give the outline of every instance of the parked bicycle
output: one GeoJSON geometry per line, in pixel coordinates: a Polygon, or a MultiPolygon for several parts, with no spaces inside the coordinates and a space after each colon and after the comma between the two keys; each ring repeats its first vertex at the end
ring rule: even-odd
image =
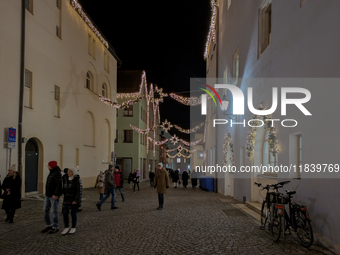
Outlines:
{"type": "Polygon", "coordinates": [[[263,187],[261,183],[254,182],[258,187],[262,187],[262,190],[267,190],[266,195],[262,203],[261,210],[261,224],[260,229],[265,231],[265,227],[268,222],[268,230],[272,229],[271,228],[271,218],[273,209],[272,209],[276,204],[276,199],[278,195],[278,189],[283,187],[286,184],[290,182],[291,181],[286,181],[284,182],[280,182],[276,184],[268,185],[264,186],[263,187]],[[270,191],[270,189],[276,190],[274,191],[270,191]]]}
{"type": "Polygon", "coordinates": [[[281,193],[278,198],[275,206],[273,210],[271,221],[271,230],[273,238],[275,242],[279,241],[282,231],[284,238],[287,230],[289,235],[291,234],[290,229],[291,227],[297,235],[300,240],[302,246],[307,247],[311,246],[313,242],[313,232],[307,208],[304,206],[290,201],[296,192],[296,191],[285,190],[286,194],[284,195],[281,193]],[[285,205],[288,205],[288,214],[285,209],[285,205]],[[281,229],[284,225],[283,230],[281,229]]]}

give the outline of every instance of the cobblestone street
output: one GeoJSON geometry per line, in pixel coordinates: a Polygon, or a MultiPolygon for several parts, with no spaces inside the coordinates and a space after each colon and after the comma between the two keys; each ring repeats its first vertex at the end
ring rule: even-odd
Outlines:
{"type": "MultiPolygon", "coordinates": [[[[43,213],[43,196],[35,196],[25,199],[22,203],[22,208],[18,210],[13,224],[5,223],[5,213],[1,209],[0,236],[0,254],[122,254],[331,254],[314,245],[309,249],[304,248],[299,244],[295,234],[277,244],[272,242],[269,234],[259,229],[260,223],[252,217],[238,208],[235,201],[214,193],[190,188],[185,189],[182,187],[175,189],[171,186],[165,196],[164,210],[156,211],[158,204],[156,190],[150,187],[147,181],[142,183],[140,191],[135,193],[129,189],[128,184],[124,185],[125,202],[121,202],[121,197],[117,194],[117,202],[118,210],[110,210],[109,198],[102,206],[102,211],[98,211],[95,205],[99,196],[95,188],[85,189],[83,196],[82,212],[78,213],[77,233],[64,236],[59,234],[63,229],[62,216],[60,212],[60,231],[56,234],[45,234],[39,233],[44,226],[43,213]]],[[[61,212],[61,204],[58,211],[61,212]]]]}

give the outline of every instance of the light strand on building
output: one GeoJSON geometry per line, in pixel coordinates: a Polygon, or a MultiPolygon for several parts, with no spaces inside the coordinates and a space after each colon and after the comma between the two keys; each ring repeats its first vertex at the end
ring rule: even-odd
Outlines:
{"type": "Polygon", "coordinates": [[[110,48],[109,47],[108,43],[97,29],[95,26],[83,10],[82,7],[77,0],[71,0],[71,6],[77,11],[80,16],[88,26],[91,30],[105,46],[106,48],[110,48]]]}
{"type": "Polygon", "coordinates": [[[185,148],[181,145],[177,146],[179,147],[169,150],[165,151],[168,152],[172,152],[177,150],[179,152],[183,151],[183,150],[187,153],[191,153],[195,151],[196,151],[196,149],[192,150],[187,149],[185,148]]]}
{"type": "Polygon", "coordinates": [[[139,87],[139,91],[138,92],[130,93],[117,93],[116,96],[118,98],[135,98],[142,94],[143,84],[147,84],[146,81],[146,73],[143,69],[143,73],[141,78],[141,82],[139,87]]]}
{"type": "Polygon", "coordinates": [[[233,141],[231,136],[229,132],[227,134],[226,132],[224,139],[224,143],[222,147],[223,149],[223,157],[222,164],[226,166],[227,166],[229,162],[228,161],[228,153],[230,147],[231,154],[229,158],[233,167],[235,164],[234,160],[234,156],[233,141]]]}
{"type": "Polygon", "coordinates": [[[213,0],[211,0],[212,15],[211,20],[210,27],[207,39],[204,55],[204,59],[207,59],[208,57],[208,51],[211,38],[215,43],[215,32],[216,18],[216,14],[217,10],[215,1],[213,0]]]}

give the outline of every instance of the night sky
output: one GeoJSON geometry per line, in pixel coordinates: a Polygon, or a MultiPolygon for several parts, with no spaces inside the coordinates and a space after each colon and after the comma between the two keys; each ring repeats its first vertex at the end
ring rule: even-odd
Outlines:
{"type": "MultiPolygon", "coordinates": [[[[162,1],[148,0],[144,1],[90,0],[79,0],[80,3],[116,51],[123,64],[118,70],[146,70],[148,81],[163,88],[163,91],[169,93],[174,92],[188,97],[190,93],[184,94],[182,93],[190,90],[190,78],[205,77],[205,63],[203,56],[210,23],[211,13],[210,0],[184,0],[162,1]]],[[[166,119],[185,128],[189,128],[190,108],[170,98],[166,98],[160,109],[162,122],[166,119]]]]}

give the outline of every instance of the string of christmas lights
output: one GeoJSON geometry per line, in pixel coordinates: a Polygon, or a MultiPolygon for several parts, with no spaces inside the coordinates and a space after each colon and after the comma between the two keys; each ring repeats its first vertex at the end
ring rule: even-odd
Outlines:
{"type": "Polygon", "coordinates": [[[259,126],[259,121],[257,120],[261,120],[264,122],[264,126],[265,130],[269,131],[268,142],[269,147],[269,151],[271,152],[274,157],[279,152],[278,147],[278,141],[276,133],[275,127],[272,126],[272,122],[267,121],[267,120],[272,118],[271,115],[262,116],[254,115],[253,120],[252,122],[254,127],[250,127],[248,131],[246,148],[247,152],[246,154],[248,158],[254,155],[255,138],[257,131],[257,127],[255,126],[259,126]]]}
{"type": "Polygon", "coordinates": [[[193,155],[191,154],[187,156],[183,155],[182,153],[178,152],[178,153],[173,156],[171,156],[168,152],[167,155],[170,159],[171,158],[182,157],[187,159],[191,157],[193,155]]]}
{"type": "Polygon", "coordinates": [[[170,96],[173,99],[185,105],[189,106],[193,106],[200,105],[201,103],[201,97],[186,97],[180,96],[174,93],[170,93],[169,97],[170,96]]]}
{"type": "Polygon", "coordinates": [[[203,127],[203,126],[205,123],[206,122],[202,122],[202,123],[191,129],[184,129],[176,125],[174,125],[175,128],[181,132],[184,133],[188,134],[197,132],[197,130],[198,130],[203,127]]]}
{"type": "Polygon", "coordinates": [[[216,16],[216,12],[217,10],[215,0],[211,0],[212,15],[211,20],[210,27],[207,39],[204,55],[204,59],[207,59],[208,55],[208,50],[211,38],[215,43],[215,34],[216,16]]]}
{"type": "Polygon", "coordinates": [[[104,97],[101,95],[99,95],[99,99],[104,103],[112,107],[114,107],[120,109],[126,108],[133,105],[133,104],[137,103],[142,100],[143,97],[142,96],[138,96],[136,99],[132,100],[124,101],[121,105],[117,102],[114,102],[109,99],[104,97]]]}
{"type": "Polygon", "coordinates": [[[192,150],[187,149],[185,148],[181,145],[177,146],[179,147],[169,150],[165,151],[168,152],[172,152],[177,150],[179,152],[183,151],[183,150],[188,153],[192,153],[192,152],[196,151],[196,149],[192,150]]]}
{"type": "Polygon", "coordinates": [[[116,94],[117,98],[135,98],[141,95],[143,87],[143,84],[146,84],[146,73],[144,70],[141,78],[141,82],[139,87],[139,91],[138,92],[130,93],[118,93],[116,94]]]}
{"type": "Polygon", "coordinates": [[[82,7],[77,0],[71,0],[71,5],[78,13],[84,21],[92,31],[105,46],[107,48],[109,48],[108,42],[106,41],[97,29],[93,24],[92,22],[86,14],[82,9],[82,7]]]}
{"type": "Polygon", "coordinates": [[[223,157],[222,164],[226,166],[228,165],[228,150],[230,146],[231,154],[232,154],[229,159],[230,159],[233,167],[235,165],[234,158],[234,154],[233,143],[232,138],[229,132],[227,134],[226,132],[224,139],[224,143],[222,147],[223,149],[223,157]]]}
{"type": "Polygon", "coordinates": [[[162,141],[156,141],[154,140],[150,137],[148,137],[148,141],[149,139],[151,143],[152,142],[154,145],[155,146],[156,145],[157,146],[165,144],[167,141],[168,143],[168,139],[166,139],[162,141]]]}

